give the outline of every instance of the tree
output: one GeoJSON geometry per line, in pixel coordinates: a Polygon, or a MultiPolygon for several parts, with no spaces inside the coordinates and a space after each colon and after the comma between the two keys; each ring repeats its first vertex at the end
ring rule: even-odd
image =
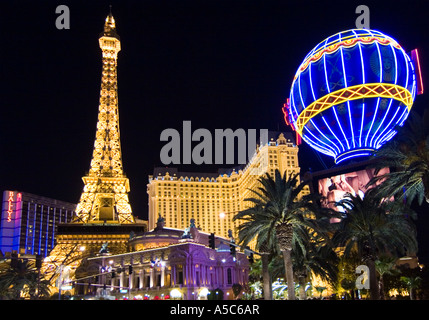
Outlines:
{"type": "Polygon", "coordinates": [[[219,288],[211,290],[210,290],[208,295],[207,298],[209,300],[223,300],[224,294],[224,292],[219,288]]]}
{"type": "Polygon", "coordinates": [[[415,290],[419,288],[422,282],[422,278],[418,276],[402,276],[400,279],[407,287],[409,290],[410,296],[410,300],[415,300],[415,290]]]}
{"type": "MultiPolygon", "coordinates": [[[[344,255],[350,255],[354,250],[368,267],[370,272],[370,289],[371,299],[379,299],[379,291],[376,274],[375,262],[381,254],[389,253],[395,255],[399,253],[404,254],[407,252],[417,252],[417,247],[416,232],[415,227],[408,217],[404,214],[405,208],[400,204],[396,202],[386,201],[380,197],[375,189],[368,190],[363,198],[358,195],[347,194],[345,198],[339,201],[336,205],[345,209],[345,218],[340,222],[337,230],[334,235],[333,240],[336,245],[340,247],[344,247],[344,255]]],[[[408,209],[407,213],[412,213],[408,209]]]]}
{"type": "Polygon", "coordinates": [[[302,230],[310,231],[315,229],[315,224],[311,221],[315,213],[315,204],[311,202],[312,197],[308,196],[301,196],[301,192],[306,184],[305,182],[298,183],[298,174],[287,176],[286,171],[282,177],[280,170],[276,170],[273,179],[268,173],[264,176],[258,179],[261,186],[256,190],[251,190],[256,196],[245,200],[251,203],[251,207],[238,213],[234,216],[234,220],[241,220],[245,221],[239,227],[239,240],[246,244],[256,237],[257,242],[257,246],[263,246],[267,248],[272,252],[278,249],[282,253],[285,267],[286,279],[288,287],[288,299],[295,300],[294,283],[294,277],[292,259],[292,242],[294,241],[305,253],[308,237],[302,237],[302,230]]]}
{"type": "Polygon", "coordinates": [[[25,297],[32,299],[44,298],[49,296],[49,282],[44,279],[39,279],[39,273],[35,267],[35,263],[26,259],[17,259],[16,263],[11,265],[11,264],[4,263],[0,265],[0,295],[7,298],[16,300],[25,297]]]}
{"type": "Polygon", "coordinates": [[[378,188],[381,196],[385,197],[389,197],[393,196],[397,199],[406,200],[409,204],[416,198],[420,205],[424,199],[429,203],[429,113],[426,109],[422,118],[417,112],[411,112],[406,125],[398,129],[398,133],[395,138],[385,144],[378,150],[374,154],[376,160],[373,165],[376,169],[377,174],[381,168],[390,168],[391,172],[379,175],[373,178],[368,185],[381,184],[378,188]]]}
{"type": "Polygon", "coordinates": [[[238,297],[242,291],[243,290],[243,286],[242,285],[238,283],[235,283],[232,285],[232,289],[234,296],[235,299],[238,299],[238,297]]]}
{"type": "Polygon", "coordinates": [[[259,252],[261,257],[263,288],[264,300],[272,300],[272,280],[268,269],[269,267],[269,256],[271,252],[276,250],[276,244],[272,234],[269,234],[269,231],[266,227],[269,222],[268,217],[261,206],[257,206],[237,213],[233,219],[234,221],[238,219],[242,221],[238,228],[238,235],[239,241],[243,246],[247,246],[256,236],[256,245],[255,249],[259,252]]]}
{"type": "Polygon", "coordinates": [[[380,299],[383,300],[385,299],[385,293],[384,276],[387,275],[391,275],[395,274],[395,269],[394,269],[396,264],[397,258],[393,256],[381,255],[375,262],[375,266],[376,270],[380,277],[379,276],[379,281],[380,299]]]}
{"type": "Polygon", "coordinates": [[[340,297],[345,290],[345,299],[348,299],[350,294],[351,299],[353,300],[357,298],[355,294],[356,286],[356,267],[361,264],[361,259],[358,257],[356,252],[352,252],[350,255],[346,256],[342,255],[339,259],[338,265],[337,280],[337,292],[340,297]]]}
{"type": "Polygon", "coordinates": [[[307,247],[305,251],[302,250],[300,246],[294,246],[293,253],[294,270],[299,282],[300,294],[300,298],[301,300],[306,298],[305,289],[305,281],[308,276],[312,274],[329,283],[334,283],[337,278],[337,270],[338,258],[332,247],[328,236],[323,233],[321,228],[318,228],[318,231],[314,233],[307,243],[307,247]]]}
{"type": "MultiPolygon", "coordinates": [[[[332,247],[324,241],[317,242],[313,240],[307,242],[307,249],[305,253],[301,250],[299,246],[293,246],[292,255],[293,266],[295,275],[298,280],[299,288],[299,300],[305,300],[306,298],[305,286],[310,276],[314,275],[327,282],[333,284],[337,278],[337,270],[338,258],[332,247]]],[[[271,263],[271,267],[273,278],[281,277],[285,274],[283,260],[282,262],[279,256],[275,256],[271,263]]]]}

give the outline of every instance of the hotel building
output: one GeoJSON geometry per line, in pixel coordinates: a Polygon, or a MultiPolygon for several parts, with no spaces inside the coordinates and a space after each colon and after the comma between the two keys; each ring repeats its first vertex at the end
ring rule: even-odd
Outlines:
{"type": "Polygon", "coordinates": [[[3,194],[0,228],[0,249],[3,253],[15,251],[21,254],[29,254],[33,255],[38,254],[44,257],[48,255],[55,245],[56,228],[59,223],[67,223],[71,220],[76,208],[76,204],[65,202],[24,192],[7,190],[3,194]]]}
{"type": "Polygon", "coordinates": [[[239,221],[232,222],[234,214],[247,208],[249,203],[244,200],[255,195],[249,190],[256,190],[259,184],[258,178],[267,173],[273,176],[276,169],[288,174],[299,173],[300,169],[298,162],[298,147],[295,143],[294,135],[290,133],[269,132],[268,144],[258,146],[257,151],[246,166],[241,169],[220,170],[216,173],[205,173],[181,172],[174,168],[155,168],[153,175],[149,175],[149,183],[147,187],[149,212],[148,211],[149,230],[154,228],[159,215],[165,218],[166,227],[182,229],[186,228],[190,219],[194,219],[196,226],[205,232],[210,233],[214,232],[217,236],[228,237],[228,230],[232,230],[235,237],[237,235],[236,230],[239,221]]]}
{"type": "Polygon", "coordinates": [[[216,290],[223,294],[223,300],[234,300],[233,286],[238,284],[244,287],[248,283],[249,261],[245,254],[240,252],[232,256],[227,240],[217,237],[215,241],[215,250],[209,247],[208,234],[199,230],[193,225],[189,226],[186,231],[177,229],[164,227],[164,219],[159,216],[156,228],[151,231],[132,235],[128,241],[132,251],[119,254],[112,254],[108,252],[89,258],[88,262],[93,270],[99,270],[99,273],[93,285],[89,286],[78,281],[75,287],[75,294],[90,295],[111,299],[170,299],[201,300],[210,299],[208,292],[216,290]]]}

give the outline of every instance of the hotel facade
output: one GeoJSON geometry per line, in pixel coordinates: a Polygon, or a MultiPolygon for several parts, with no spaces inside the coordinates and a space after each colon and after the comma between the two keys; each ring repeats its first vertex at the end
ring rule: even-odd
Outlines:
{"type": "Polygon", "coordinates": [[[74,213],[76,208],[76,204],[71,203],[19,191],[5,190],[3,194],[0,229],[0,249],[3,253],[15,251],[20,254],[38,255],[47,256],[54,247],[56,242],[55,239],[58,224],[70,222],[74,213]]]}
{"type": "Polygon", "coordinates": [[[234,237],[238,236],[236,229],[240,221],[233,221],[234,214],[247,208],[249,204],[245,199],[255,196],[250,190],[256,190],[259,185],[258,179],[267,173],[273,176],[276,169],[283,173],[291,174],[300,173],[300,168],[298,162],[298,147],[295,143],[294,135],[290,133],[269,132],[269,140],[267,144],[258,146],[257,151],[245,167],[241,169],[220,170],[216,173],[181,172],[174,168],[155,168],[153,175],[149,175],[149,182],[147,186],[149,213],[148,211],[149,230],[154,228],[159,215],[165,218],[166,227],[182,229],[186,228],[190,219],[194,219],[196,226],[205,232],[214,233],[222,237],[229,237],[228,230],[233,232],[234,237]]]}
{"type": "Polygon", "coordinates": [[[151,231],[132,235],[129,240],[131,251],[120,254],[103,253],[87,260],[93,270],[100,270],[94,285],[83,284],[75,286],[75,294],[98,296],[107,299],[166,299],[203,300],[210,299],[209,295],[217,292],[223,295],[222,299],[229,300],[234,299],[233,285],[239,285],[244,289],[248,283],[249,263],[248,259],[244,253],[237,252],[232,256],[227,239],[217,237],[215,241],[215,250],[209,247],[208,234],[199,230],[192,224],[185,230],[164,227],[164,218],[158,217],[156,228],[151,231]]]}

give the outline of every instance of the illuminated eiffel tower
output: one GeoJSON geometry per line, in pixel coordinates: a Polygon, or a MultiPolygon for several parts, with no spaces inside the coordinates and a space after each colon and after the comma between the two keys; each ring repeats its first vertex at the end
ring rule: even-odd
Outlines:
{"type": "Polygon", "coordinates": [[[116,25],[113,17],[110,13],[105,22],[104,31],[99,39],[99,44],[102,51],[102,61],[103,65],[97,128],[92,159],[88,175],[83,178],[85,186],[76,210],[76,216],[73,222],[81,222],[85,223],[96,222],[135,223],[128,197],[129,187],[129,181],[123,173],[120,139],[117,82],[117,59],[118,53],[121,49],[119,37],[116,32],[116,25]]]}
{"type": "Polygon", "coordinates": [[[84,188],[71,223],[58,225],[56,237],[56,245],[50,254],[44,261],[41,271],[45,278],[50,280],[52,285],[59,276],[71,279],[79,278],[79,267],[82,274],[86,274],[91,267],[87,263],[85,258],[108,252],[114,254],[127,252],[130,234],[147,231],[147,223],[136,223],[129,202],[128,193],[130,189],[128,178],[124,175],[122,162],[119,123],[117,81],[117,61],[118,53],[121,49],[119,36],[116,32],[116,26],[114,18],[110,12],[105,21],[104,30],[100,35],[99,44],[102,51],[102,73],[98,119],[93,153],[88,174],[83,177],[84,188]]]}

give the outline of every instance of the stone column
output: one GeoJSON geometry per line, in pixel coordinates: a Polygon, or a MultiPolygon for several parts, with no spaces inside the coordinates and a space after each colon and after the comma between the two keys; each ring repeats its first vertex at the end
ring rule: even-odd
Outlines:
{"type": "Polygon", "coordinates": [[[133,278],[134,280],[133,274],[129,274],[129,288],[130,290],[134,288],[133,283],[134,285],[133,281],[134,283],[133,278]]]}
{"type": "Polygon", "coordinates": [[[183,272],[184,270],[184,275],[186,280],[184,281],[188,287],[190,284],[190,275],[188,267],[188,266],[187,262],[183,267],[184,268],[183,272]]]}
{"type": "Polygon", "coordinates": [[[155,270],[155,268],[152,268],[150,272],[150,288],[153,288],[154,286],[155,270]]]}
{"type": "Polygon", "coordinates": [[[161,283],[159,285],[160,287],[164,287],[165,279],[165,266],[162,266],[161,269],[161,283]]]}
{"type": "MultiPolygon", "coordinates": [[[[125,270],[123,269],[124,270],[120,273],[119,280],[119,285],[121,288],[119,289],[123,289],[124,285],[125,274],[125,270]]],[[[120,267],[123,268],[123,266],[120,267]]]]}
{"type": "Polygon", "coordinates": [[[139,272],[139,289],[142,289],[144,286],[144,269],[141,269],[139,272]]]}
{"type": "Polygon", "coordinates": [[[177,266],[173,265],[171,267],[171,285],[172,287],[176,285],[176,271],[177,273],[176,267],[177,266]]]}

